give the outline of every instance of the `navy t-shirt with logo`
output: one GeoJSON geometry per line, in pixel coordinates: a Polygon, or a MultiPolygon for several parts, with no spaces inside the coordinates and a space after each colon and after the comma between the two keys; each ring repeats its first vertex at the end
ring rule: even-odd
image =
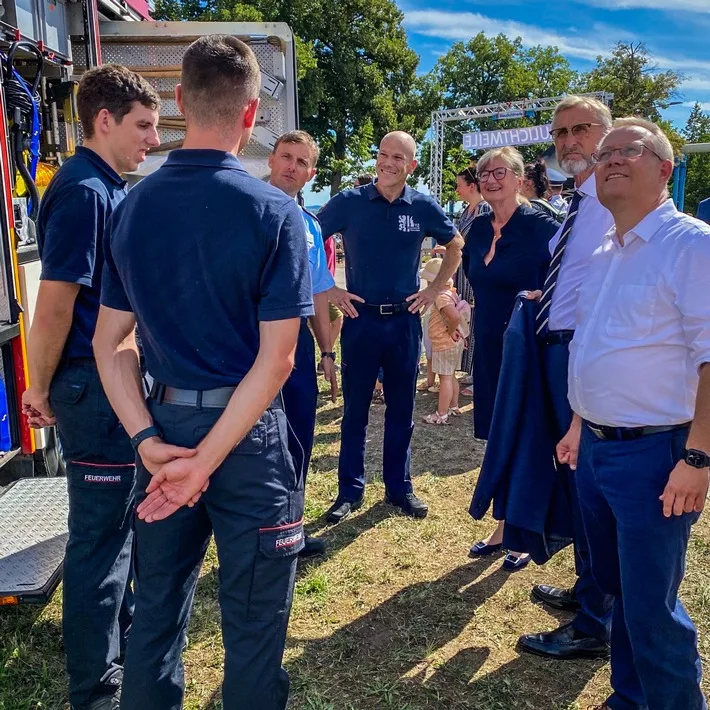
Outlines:
{"type": "Polygon", "coordinates": [[[103,239],[105,227],[114,209],[126,197],[126,182],[97,153],[85,147],[78,147],[74,156],[65,162],[52,180],[41,202],[37,224],[38,249],[41,262],[41,279],[76,284],[80,286],[74,305],[72,322],[63,353],[66,358],[93,358],[92,344],[99,308],[103,262],[103,239]]]}
{"type": "Polygon", "coordinates": [[[444,245],[451,241],[456,233],[456,229],[443,210],[432,198],[406,186],[398,199],[391,203],[379,193],[375,184],[371,183],[363,187],[344,191],[333,197],[318,214],[324,238],[336,233],[342,233],[346,255],[346,278],[348,291],[363,298],[367,303],[377,305],[402,303],[409,296],[418,291],[422,243],[425,237],[431,237],[438,243],[444,245]]]}
{"type": "Polygon", "coordinates": [[[158,383],[178,388],[202,390],[238,384],[254,364],[259,348],[259,323],[313,315],[311,282],[305,230],[300,208],[290,196],[248,174],[233,154],[215,150],[180,149],[172,151],[162,167],[135,186],[114,214],[105,236],[105,262],[101,300],[106,307],[135,313],[148,371],[158,383]]]}

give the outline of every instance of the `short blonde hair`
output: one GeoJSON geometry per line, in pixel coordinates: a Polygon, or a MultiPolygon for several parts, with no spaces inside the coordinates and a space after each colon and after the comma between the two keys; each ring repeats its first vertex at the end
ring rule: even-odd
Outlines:
{"type": "MultiPolygon", "coordinates": [[[[524,179],[525,166],[523,158],[520,152],[516,149],[507,145],[506,147],[492,149],[486,152],[478,161],[476,166],[477,174],[480,174],[492,160],[498,158],[518,177],[524,179]]],[[[518,191],[517,198],[519,203],[530,205],[529,201],[518,191]]]]}
{"type": "Polygon", "coordinates": [[[581,108],[589,110],[595,113],[599,122],[607,131],[611,130],[612,124],[612,117],[610,109],[604,103],[593,97],[577,95],[568,95],[556,106],[553,116],[553,122],[558,115],[563,112],[575,108],[581,108]]]}
{"type": "Polygon", "coordinates": [[[656,124],[646,119],[639,117],[623,117],[615,120],[613,124],[612,130],[626,128],[641,128],[651,134],[651,138],[652,148],[662,160],[674,161],[674,152],[671,144],[668,138],[661,128],[656,124]]]}
{"type": "Polygon", "coordinates": [[[520,178],[524,178],[524,171],[525,167],[522,155],[518,150],[509,146],[492,149],[486,152],[478,161],[476,167],[478,174],[486,169],[486,165],[496,158],[500,158],[505,165],[520,178]]]}

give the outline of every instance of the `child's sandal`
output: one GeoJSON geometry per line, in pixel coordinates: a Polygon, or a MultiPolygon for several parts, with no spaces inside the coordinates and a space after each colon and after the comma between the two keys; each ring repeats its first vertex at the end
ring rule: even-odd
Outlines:
{"type": "Polygon", "coordinates": [[[436,425],[448,425],[448,414],[442,415],[437,412],[428,415],[422,418],[425,423],[436,425]]]}
{"type": "Polygon", "coordinates": [[[462,413],[459,407],[453,407],[455,408],[450,408],[448,412],[448,416],[458,417],[462,415],[462,413]]]}

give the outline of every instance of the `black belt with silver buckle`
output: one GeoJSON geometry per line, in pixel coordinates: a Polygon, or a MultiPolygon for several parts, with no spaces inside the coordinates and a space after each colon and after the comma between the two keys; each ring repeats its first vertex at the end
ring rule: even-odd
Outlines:
{"type": "Polygon", "coordinates": [[[405,312],[407,313],[411,304],[404,302],[403,303],[391,304],[370,304],[368,303],[360,304],[370,309],[377,310],[380,315],[393,315],[405,312]]]}
{"type": "MultiPolygon", "coordinates": [[[[193,390],[170,387],[157,382],[147,373],[144,379],[148,388],[148,397],[162,403],[198,408],[226,408],[237,386],[228,386],[206,390],[193,390]]],[[[280,391],[270,405],[269,409],[284,409],[280,391]]]]}
{"type": "Polygon", "coordinates": [[[585,420],[585,425],[598,439],[606,441],[628,441],[637,439],[648,435],[667,432],[690,427],[690,422],[676,425],[658,426],[624,427],[614,427],[595,424],[585,420]]]}
{"type": "Polygon", "coordinates": [[[558,344],[567,345],[572,341],[574,334],[574,330],[557,330],[555,331],[548,331],[543,337],[543,343],[547,345],[556,345],[558,344]]]}

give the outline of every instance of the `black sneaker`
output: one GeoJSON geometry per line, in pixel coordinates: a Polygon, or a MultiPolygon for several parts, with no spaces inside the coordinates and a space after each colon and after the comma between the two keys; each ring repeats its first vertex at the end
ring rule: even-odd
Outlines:
{"type": "Polygon", "coordinates": [[[306,536],[304,546],[297,555],[301,558],[305,558],[317,556],[325,554],[326,550],[326,545],[324,540],[316,537],[306,536]]]}
{"type": "Polygon", "coordinates": [[[353,512],[361,507],[364,499],[362,497],[356,501],[349,501],[339,498],[337,498],[335,502],[328,512],[326,519],[327,522],[337,524],[349,516],[353,512]]]}
{"type": "Polygon", "coordinates": [[[398,508],[406,515],[412,517],[421,519],[426,517],[428,513],[428,505],[413,493],[408,493],[404,499],[395,500],[387,496],[385,501],[398,508]]]}

